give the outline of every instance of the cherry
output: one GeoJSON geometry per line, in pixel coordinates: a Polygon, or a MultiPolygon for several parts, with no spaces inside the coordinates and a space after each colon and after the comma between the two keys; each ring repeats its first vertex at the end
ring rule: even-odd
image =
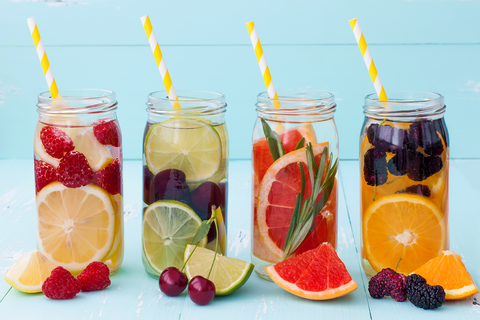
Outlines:
{"type": "Polygon", "coordinates": [[[224,203],[224,196],[219,186],[213,182],[207,181],[198,186],[191,194],[191,202],[196,212],[202,220],[206,220],[210,217],[211,213],[211,208],[213,204],[217,207],[221,207],[224,203]]]}
{"type": "Polygon", "coordinates": [[[161,291],[168,296],[177,296],[183,292],[187,286],[188,282],[187,276],[175,267],[169,267],[164,270],[160,276],[159,281],[159,286],[161,291]]]}
{"type": "Polygon", "coordinates": [[[215,295],[215,286],[213,282],[201,276],[194,276],[191,280],[188,286],[188,294],[191,300],[198,305],[205,305],[211,302],[215,295]]]}
{"type": "Polygon", "coordinates": [[[153,193],[152,186],[152,181],[154,177],[153,173],[152,173],[148,167],[149,166],[144,166],[143,169],[143,179],[144,189],[143,193],[144,199],[144,203],[148,205],[152,204],[154,201],[152,195],[151,197],[151,193],[153,193]]]}
{"type": "Polygon", "coordinates": [[[189,187],[186,181],[186,176],[184,172],[176,169],[168,169],[158,173],[153,179],[152,183],[153,189],[153,193],[154,201],[163,200],[163,199],[172,200],[184,200],[189,194],[189,187]]]}

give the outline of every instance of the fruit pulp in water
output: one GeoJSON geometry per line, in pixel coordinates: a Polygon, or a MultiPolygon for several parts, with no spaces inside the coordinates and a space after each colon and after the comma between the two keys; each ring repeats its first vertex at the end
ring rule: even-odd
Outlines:
{"type": "MultiPolygon", "coordinates": [[[[147,164],[145,158],[145,146],[144,144],[143,169],[143,197],[144,205],[143,216],[147,207],[158,200],[173,200],[181,202],[189,206],[201,220],[208,220],[211,216],[211,209],[212,205],[220,207],[223,217],[223,226],[218,226],[225,229],[225,244],[221,245],[221,239],[219,239],[218,252],[224,255],[226,254],[226,231],[228,215],[227,210],[228,199],[227,195],[228,189],[227,179],[228,137],[226,126],[223,122],[223,124],[205,124],[210,126],[217,132],[220,139],[222,156],[219,168],[217,172],[207,180],[192,182],[188,181],[186,175],[182,170],[166,167],[156,174],[154,174],[147,164]]],[[[214,224],[212,222],[207,237],[207,248],[215,250],[216,239],[217,237],[214,224]]],[[[142,259],[145,269],[149,275],[158,278],[159,274],[150,265],[143,250],[142,259]]],[[[145,130],[145,138],[150,130],[155,124],[147,123],[145,130]]],[[[190,130],[183,128],[178,128],[178,130],[190,130]]]]}
{"type": "MultiPolygon", "coordinates": [[[[269,188],[261,190],[262,180],[267,172],[274,163],[265,138],[260,138],[253,142],[253,152],[252,156],[253,168],[253,189],[252,193],[253,221],[252,262],[255,266],[255,272],[264,279],[270,280],[265,270],[266,267],[281,261],[284,245],[295,203],[296,196],[301,191],[300,172],[296,160],[278,171],[275,176],[276,182],[269,188]],[[257,212],[259,208],[259,199],[264,192],[264,197],[268,197],[269,206],[264,213],[265,221],[260,224],[257,212]],[[261,228],[264,228],[268,226],[268,231],[261,232],[261,228]]],[[[337,214],[337,183],[335,183],[327,203],[317,215],[314,221],[314,228],[292,256],[294,256],[317,247],[324,242],[330,242],[335,248],[336,244],[337,214]]],[[[296,146],[302,137],[313,145],[317,144],[312,125],[308,124],[277,132],[283,143],[286,153],[283,157],[287,158],[291,152],[299,152],[294,150],[296,146]]],[[[311,195],[310,183],[308,178],[304,200],[311,195]]],[[[308,170],[304,162],[304,171],[308,176],[308,170]]],[[[305,148],[300,149],[302,157],[305,153],[305,148]]],[[[321,155],[316,155],[317,165],[321,155]]]]}
{"type": "Polygon", "coordinates": [[[86,125],[76,117],[50,123],[38,122],[35,133],[34,144],[35,174],[38,220],[38,233],[37,242],[39,250],[55,264],[63,266],[74,274],[80,273],[91,261],[103,261],[109,268],[112,275],[122,264],[124,252],[123,233],[123,208],[122,159],[121,136],[118,120],[102,119],[90,125],[86,125]],[[56,221],[50,220],[54,216],[56,221]]]}
{"type": "MultiPolygon", "coordinates": [[[[435,120],[418,120],[414,122],[393,122],[387,121],[380,125],[381,121],[368,123],[366,134],[362,137],[360,155],[360,165],[362,240],[362,265],[366,274],[371,277],[381,270],[377,265],[381,265],[395,269],[396,262],[401,256],[403,260],[419,256],[418,267],[436,255],[431,256],[425,250],[415,244],[423,245],[415,232],[416,227],[421,227],[423,222],[417,221],[410,224],[407,229],[401,229],[401,218],[391,225],[386,222],[377,227],[376,233],[389,233],[389,240],[397,239],[402,254],[397,254],[394,249],[389,251],[389,255],[397,255],[394,257],[386,256],[375,263],[371,260],[373,256],[369,257],[365,249],[368,243],[367,227],[364,220],[366,213],[377,203],[381,203],[387,196],[402,194],[414,195],[414,201],[419,200],[440,212],[439,222],[444,230],[444,236],[428,240],[438,244],[442,250],[448,249],[448,178],[449,158],[448,135],[443,118],[435,120]],[[441,238],[446,238],[445,244],[440,244],[441,238]],[[388,258],[392,263],[386,263],[388,258]]],[[[403,270],[406,275],[414,270],[403,270]]],[[[382,247],[382,244],[375,243],[371,245],[382,247]]],[[[398,270],[402,270],[402,262],[400,262],[398,270]]],[[[397,206],[403,205],[397,202],[397,206]]]]}

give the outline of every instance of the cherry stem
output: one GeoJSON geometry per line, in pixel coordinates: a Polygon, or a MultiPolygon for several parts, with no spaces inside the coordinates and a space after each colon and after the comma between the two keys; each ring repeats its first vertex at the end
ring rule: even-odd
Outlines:
{"type": "Polygon", "coordinates": [[[402,258],[401,256],[398,260],[395,268],[395,272],[397,272],[397,269],[399,264],[402,259],[402,258]]]}
{"type": "Polygon", "coordinates": [[[195,247],[194,248],[187,259],[184,263],[180,271],[183,272],[186,265],[189,260],[198,246],[199,242],[195,245],[195,247]]]}
{"type": "Polygon", "coordinates": [[[208,274],[207,279],[209,279],[211,272],[212,272],[216,257],[217,253],[218,243],[218,237],[219,237],[217,221],[215,214],[216,206],[212,205],[212,216],[214,224],[215,224],[216,236],[215,252],[211,267],[208,274]]]}

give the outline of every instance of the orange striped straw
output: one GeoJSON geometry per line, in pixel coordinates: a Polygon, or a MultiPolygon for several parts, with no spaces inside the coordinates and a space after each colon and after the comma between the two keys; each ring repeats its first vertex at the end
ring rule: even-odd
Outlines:
{"type": "Polygon", "coordinates": [[[363,57],[376,91],[380,101],[388,101],[388,99],[383,86],[372,58],[370,53],[368,47],[357,19],[353,19],[349,21],[355,37],[363,57]]]}
{"type": "Polygon", "coordinates": [[[42,67],[49,89],[52,98],[58,98],[58,89],[48,60],[47,55],[42,42],[39,31],[34,18],[31,18],[27,19],[28,26],[30,30],[39,59],[41,63],[42,67]]]}

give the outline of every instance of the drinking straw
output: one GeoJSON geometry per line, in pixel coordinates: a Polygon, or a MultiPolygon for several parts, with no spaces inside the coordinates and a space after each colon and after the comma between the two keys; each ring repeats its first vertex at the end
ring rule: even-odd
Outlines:
{"type": "Polygon", "coordinates": [[[52,98],[58,98],[58,89],[50,67],[46,52],[44,48],[43,43],[41,39],[39,31],[34,18],[27,19],[28,26],[30,30],[39,59],[41,63],[42,67],[49,89],[52,98]]]}
{"type": "MultiPolygon", "coordinates": [[[[152,51],[156,61],[157,66],[159,70],[165,87],[170,100],[178,100],[175,90],[164,59],[161,51],[159,46],[148,15],[140,17],[145,31],[152,51]]],[[[176,101],[173,106],[175,108],[181,108],[180,104],[176,101]]]]}
{"type": "Polygon", "coordinates": [[[376,91],[380,101],[388,101],[388,99],[381,81],[374,63],[371,56],[361,29],[357,19],[353,19],[349,21],[355,37],[363,57],[376,91]]]}

